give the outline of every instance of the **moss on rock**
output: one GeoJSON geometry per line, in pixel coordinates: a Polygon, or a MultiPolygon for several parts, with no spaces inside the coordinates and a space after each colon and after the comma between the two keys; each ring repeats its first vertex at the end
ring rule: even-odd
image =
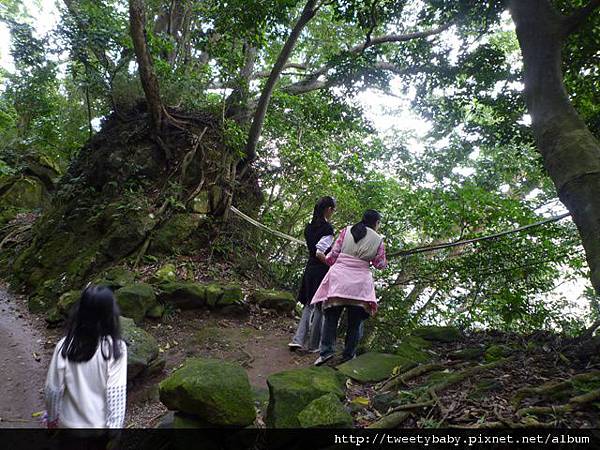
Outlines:
{"type": "Polygon", "coordinates": [[[38,178],[26,176],[24,177],[15,177],[4,184],[0,198],[0,211],[11,209],[15,211],[22,210],[30,210],[47,206],[49,199],[48,194],[44,185],[38,178]]]}
{"type": "Polygon", "coordinates": [[[413,361],[405,357],[397,355],[373,352],[369,352],[358,356],[354,359],[337,366],[338,370],[345,375],[355,380],[363,383],[372,382],[379,382],[391,376],[395,368],[413,361]]]}
{"type": "Polygon", "coordinates": [[[447,343],[451,342],[455,342],[461,339],[461,332],[456,327],[446,326],[441,327],[439,326],[426,326],[420,327],[412,331],[412,336],[417,336],[429,341],[445,342],[447,343]]]}
{"type": "Polygon", "coordinates": [[[500,344],[493,344],[485,349],[484,358],[485,362],[492,362],[506,357],[510,355],[513,351],[508,346],[500,344]]]}
{"type": "Polygon", "coordinates": [[[468,361],[480,359],[485,353],[485,348],[481,347],[470,347],[462,349],[453,352],[449,354],[449,357],[453,359],[467,360],[468,361]]]}
{"type": "Polygon", "coordinates": [[[206,305],[206,287],[201,284],[193,282],[170,282],[159,285],[160,291],[158,297],[161,302],[166,303],[170,303],[182,309],[189,309],[200,308],[206,305]]]}
{"type": "Polygon", "coordinates": [[[302,428],[351,428],[353,423],[352,417],[340,400],[336,394],[328,393],[310,402],[298,415],[299,422],[302,428]]]}
{"type": "Polygon", "coordinates": [[[260,289],[252,293],[251,297],[253,301],[263,308],[272,309],[282,312],[289,312],[293,311],[296,305],[296,300],[292,293],[284,291],[279,291],[263,289],[260,289]]]}
{"type": "Polygon", "coordinates": [[[127,285],[133,284],[135,281],[135,274],[123,267],[116,267],[112,267],[104,271],[94,279],[94,284],[103,285],[107,286],[114,290],[121,288],[127,285]]]}
{"type": "Polygon", "coordinates": [[[170,263],[165,264],[159,269],[155,273],[152,278],[152,281],[159,283],[163,283],[175,281],[177,280],[176,268],[174,264],[170,263]]]}
{"type": "Polygon", "coordinates": [[[73,290],[66,292],[59,297],[57,304],[57,308],[59,312],[63,315],[68,316],[74,304],[80,299],[81,293],[79,290],[73,290]]]}
{"type": "Polygon", "coordinates": [[[157,230],[153,233],[149,250],[152,253],[165,254],[169,254],[173,253],[174,248],[179,248],[185,250],[186,241],[195,229],[197,228],[204,216],[200,214],[175,214],[157,230]]]}
{"type": "Polygon", "coordinates": [[[246,372],[239,365],[214,359],[202,358],[190,358],[184,362],[183,366],[160,383],[160,396],[161,402],[171,409],[195,415],[213,425],[222,426],[247,426],[254,422],[256,413],[254,407],[253,395],[246,372]]]}
{"type": "Polygon", "coordinates": [[[214,284],[209,284],[205,286],[206,303],[210,308],[214,308],[217,304],[223,294],[223,290],[220,285],[214,284]]]}
{"type": "Polygon", "coordinates": [[[298,415],[310,402],[326,394],[331,393],[340,398],[344,396],[344,382],[346,378],[340,373],[329,367],[310,367],[306,368],[284,371],[270,375],[267,379],[269,390],[269,401],[266,418],[266,426],[273,428],[296,428],[300,426],[298,415]]]}
{"type": "Polygon", "coordinates": [[[218,301],[218,306],[220,307],[237,304],[243,301],[244,299],[242,288],[238,285],[230,284],[221,287],[222,291],[222,295],[218,301]]]}
{"type": "Polygon", "coordinates": [[[124,317],[120,318],[123,339],[126,343],[128,348],[127,355],[127,378],[130,380],[146,373],[149,367],[158,365],[160,367],[159,357],[159,349],[158,344],[154,337],[141,328],[137,327],[132,319],[124,317]]]}
{"type": "Polygon", "coordinates": [[[401,344],[394,349],[394,354],[403,358],[408,362],[424,362],[430,359],[430,354],[423,350],[431,346],[429,342],[417,337],[410,337],[410,338],[403,340],[401,344]]]}
{"type": "Polygon", "coordinates": [[[156,297],[151,285],[143,283],[138,283],[122,287],[115,292],[115,296],[123,316],[133,318],[138,324],[142,321],[146,314],[156,303],[156,297]]]}

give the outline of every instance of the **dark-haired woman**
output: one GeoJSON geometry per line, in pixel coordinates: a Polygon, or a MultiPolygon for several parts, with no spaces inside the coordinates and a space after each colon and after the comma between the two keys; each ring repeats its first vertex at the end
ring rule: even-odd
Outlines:
{"type": "Polygon", "coordinates": [[[45,387],[48,428],[122,428],[125,414],[127,371],[127,348],[120,336],[119,310],[112,292],[108,287],[98,286],[89,286],[83,292],[72,313],[67,335],[59,341],[55,349],[48,372],[45,387]]]}
{"type": "Polygon", "coordinates": [[[312,298],[329,269],[328,265],[325,261],[326,255],[332,246],[334,238],[334,229],[329,222],[336,208],[335,200],[328,195],[319,199],[314,208],[311,222],[305,227],[304,234],[309,253],[309,257],[303,275],[298,297],[298,301],[304,305],[302,316],[295,334],[288,346],[292,351],[303,348],[314,352],[319,350],[322,326],[322,312],[319,304],[317,307],[311,305],[312,298]]]}
{"type": "Polygon", "coordinates": [[[354,358],[360,337],[361,323],[377,311],[377,300],[370,265],[381,270],[387,266],[383,237],[377,233],[382,218],[376,210],[366,210],[361,221],[342,230],[326,260],[331,267],[311,301],[313,305],[321,304],[324,311],[324,323],[319,358],[315,361],[315,365],[320,365],[334,356],[337,325],[343,309],[347,309],[348,324],[342,361],[354,358]]]}

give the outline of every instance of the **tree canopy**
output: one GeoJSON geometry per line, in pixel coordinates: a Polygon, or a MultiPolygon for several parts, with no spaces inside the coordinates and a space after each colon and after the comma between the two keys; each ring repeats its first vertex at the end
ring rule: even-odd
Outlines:
{"type": "MultiPolygon", "coordinates": [[[[597,151],[600,132],[600,14],[593,13],[599,2],[572,0],[523,0],[557,18],[538,25],[557,38],[557,79],[542,81],[530,74],[538,61],[527,53],[530,37],[521,28],[525,15],[514,2],[505,1],[293,0],[170,0],[65,0],[60,6],[60,20],[52,31],[40,37],[19,2],[3,1],[0,18],[9,30],[13,69],[2,68],[0,103],[0,177],[18,174],[31,156],[49,158],[64,169],[98,128],[96,123],[111,114],[124,115],[143,98],[150,107],[158,136],[162,120],[172,120],[168,108],[210,112],[217,118],[236,161],[232,202],[248,165],[254,169],[264,200],[252,214],[269,227],[300,237],[318,196],[333,195],[337,200],[336,229],[358,220],[366,207],[382,211],[388,250],[476,237],[526,225],[567,206],[575,218],[473,245],[390,260],[390,267],[377,279],[384,299],[380,323],[396,325],[378,327],[382,343],[403,326],[425,321],[452,322],[517,330],[556,328],[575,333],[598,317],[594,301],[586,303],[585,315],[575,299],[556,294],[561,284],[592,277],[599,254],[593,243],[598,225],[578,206],[589,197],[568,183],[596,169],[583,167],[588,154],[569,146],[573,167],[571,178],[562,180],[553,164],[564,147],[547,148],[548,134],[567,146],[567,131],[591,154],[597,151]],[[411,113],[430,126],[424,137],[417,138],[399,124],[384,133],[369,118],[356,94],[367,91],[408,100],[411,113]],[[566,98],[554,104],[562,111],[572,107],[582,122],[565,132],[559,117],[540,109],[537,90],[543,81],[545,92],[565,90],[566,98]]],[[[260,256],[271,263],[269,269],[289,288],[296,286],[305,251],[267,234],[261,235],[260,256]]],[[[401,115],[389,113],[398,122],[401,115]]]]}

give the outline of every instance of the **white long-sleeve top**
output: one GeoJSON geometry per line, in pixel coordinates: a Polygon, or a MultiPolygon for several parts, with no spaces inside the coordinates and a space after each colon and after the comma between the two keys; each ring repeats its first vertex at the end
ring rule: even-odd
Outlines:
{"type": "MultiPolygon", "coordinates": [[[[121,355],[119,359],[112,357],[107,360],[103,357],[100,345],[91,359],[84,362],[73,362],[61,356],[61,348],[65,338],[59,341],[55,349],[48,372],[45,387],[45,398],[49,423],[57,420],[61,428],[121,428],[124,422],[126,399],[127,367],[127,349],[125,343],[121,341],[121,355]]],[[[112,345],[109,337],[103,345],[112,345]]]]}

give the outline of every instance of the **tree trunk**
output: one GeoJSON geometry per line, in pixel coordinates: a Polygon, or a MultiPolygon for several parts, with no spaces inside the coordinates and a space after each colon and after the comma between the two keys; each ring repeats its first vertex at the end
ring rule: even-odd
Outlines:
{"type": "Polygon", "coordinates": [[[570,211],[581,236],[591,274],[591,279],[596,292],[600,292],[600,146],[570,102],[563,80],[561,69],[561,50],[567,35],[575,30],[572,17],[565,17],[553,8],[548,0],[510,0],[509,9],[516,27],[516,31],[523,57],[525,96],[538,149],[543,156],[544,164],[555,185],[560,199],[570,211]]]}
{"type": "Polygon", "coordinates": [[[256,148],[262,129],[267,110],[276,82],[293,50],[301,32],[309,21],[313,18],[316,13],[318,8],[317,4],[319,0],[309,0],[306,4],[299,18],[287,39],[273,67],[260,96],[249,133],[245,151],[245,162],[247,163],[253,160],[256,155],[256,148]]]}
{"type": "Polygon", "coordinates": [[[152,58],[147,47],[145,31],[145,16],[143,0],[129,0],[130,31],[139,68],[140,77],[151,118],[151,122],[154,130],[157,134],[161,134],[163,118],[163,108],[160,96],[159,82],[154,72],[153,67],[152,58]]]}

